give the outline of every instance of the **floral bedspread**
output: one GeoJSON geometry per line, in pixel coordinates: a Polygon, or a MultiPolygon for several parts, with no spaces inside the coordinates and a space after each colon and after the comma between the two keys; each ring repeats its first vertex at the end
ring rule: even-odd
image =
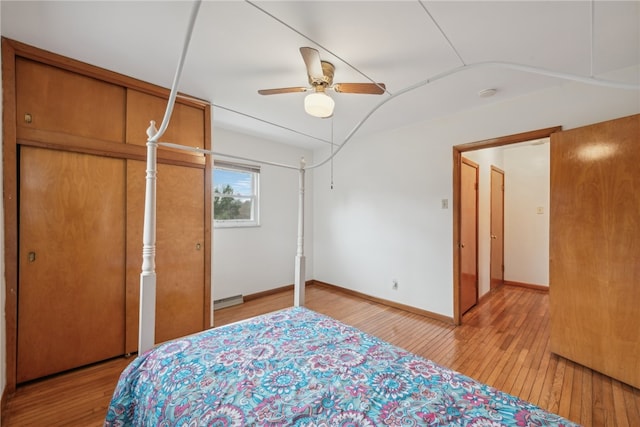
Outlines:
{"type": "Polygon", "coordinates": [[[136,358],[121,375],[106,416],[105,426],[377,426],[574,426],[577,425],[526,402],[424,359],[328,317],[301,307],[296,307],[257,317],[248,321],[210,330],[163,344],[136,358]]]}

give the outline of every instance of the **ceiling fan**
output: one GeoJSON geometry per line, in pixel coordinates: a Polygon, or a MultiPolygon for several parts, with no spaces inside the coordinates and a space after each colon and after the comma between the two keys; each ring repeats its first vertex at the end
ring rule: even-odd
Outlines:
{"type": "Polygon", "coordinates": [[[332,116],[335,104],[334,100],[326,94],[326,90],[333,90],[340,93],[371,94],[377,95],[384,94],[386,87],[384,83],[333,83],[335,68],[333,64],[327,61],[322,61],[317,50],[310,47],[301,47],[300,50],[307,69],[308,81],[311,87],[293,87],[257,90],[260,95],[268,95],[299,92],[313,92],[305,97],[305,111],[312,116],[323,118],[332,116]]]}

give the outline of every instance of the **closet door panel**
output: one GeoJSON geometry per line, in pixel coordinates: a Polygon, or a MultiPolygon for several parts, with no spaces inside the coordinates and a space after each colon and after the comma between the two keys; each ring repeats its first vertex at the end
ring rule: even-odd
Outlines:
{"type": "Polygon", "coordinates": [[[640,307],[640,263],[637,258],[640,251],[640,168],[640,115],[551,134],[550,291],[551,336],[551,351],[631,385],[640,388],[640,307]]]}
{"type": "MultiPolygon", "coordinates": [[[[156,262],[157,283],[156,296],[156,333],[155,338],[157,343],[203,330],[205,323],[205,278],[205,226],[204,187],[205,173],[203,169],[164,164],[159,164],[157,181],[157,239],[156,262]]],[[[126,346],[127,352],[137,352],[140,280],[142,257],[142,238],[146,166],[144,162],[129,160],[127,164],[127,341],[126,346]]]]}
{"type": "MultiPolygon", "coordinates": [[[[156,127],[159,128],[165,113],[167,102],[165,98],[147,94],[133,89],[127,89],[127,118],[126,141],[130,144],[145,145],[147,138],[146,131],[152,119],[156,122],[156,127]]],[[[167,130],[162,136],[161,141],[169,142],[194,147],[204,148],[205,134],[204,115],[202,109],[176,102],[167,130]]]]}
{"type": "Polygon", "coordinates": [[[19,138],[23,130],[30,129],[58,132],[78,136],[122,143],[125,135],[125,89],[122,87],[41,63],[21,58],[16,58],[17,130],[19,138]]]}
{"type": "Polygon", "coordinates": [[[22,382],[124,354],[125,260],[125,197],[124,190],[125,168],[124,160],[38,148],[22,147],[20,151],[20,193],[18,319],[17,381],[22,382]]]}

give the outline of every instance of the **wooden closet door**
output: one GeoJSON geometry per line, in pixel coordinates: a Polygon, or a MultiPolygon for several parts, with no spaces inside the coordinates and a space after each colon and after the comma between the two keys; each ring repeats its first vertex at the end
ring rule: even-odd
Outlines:
{"type": "Polygon", "coordinates": [[[636,387],[640,387],[640,190],[640,114],[629,117],[551,134],[550,278],[551,351],[579,363],[636,387]]]}
{"type": "Polygon", "coordinates": [[[18,383],[124,354],[125,206],[124,182],[125,176],[124,160],[38,148],[22,147],[20,151],[20,197],[17,378],[18,383]]]}
{"type": "MultiPolygon", "coordinates": [[[[157,283],[156,298],[156,330],[155,339],[157,343],[203,330],[208,313],[205,301],[205,206],[204,189],[205,169],[159,164],[157,180],[157,239],[156,262],[157,283]]],[[[142,257],[142,238],[146,166],[145,162],[129,160],[127,166],[127,326],[126,352],[137,352],[140,280],[142,257]]]]}

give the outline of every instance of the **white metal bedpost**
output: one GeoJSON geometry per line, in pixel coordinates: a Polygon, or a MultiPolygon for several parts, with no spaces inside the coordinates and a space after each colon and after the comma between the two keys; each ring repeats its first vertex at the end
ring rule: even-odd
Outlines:
{"type": "Polygon", "coordinates": [[[138,355],[154,347],[155,341],[155,319],[156,289],[155,255],[156,249],[156,188],[157,166],[157,154],[158,140],[165,132],[169,124],[177,94],[177,90],[188,49],[189,44],[195,23],[202,0],[196,0],[193,5],[188,27],[186,32],[182,50],[173,81],[164,116],[159,131],[155,126],[155,121],[151,121],[147,133],[147,158],[145,204],[143,232],[142,269],[140,281],[139,328],[138,347],[138,355]]]}
{"type": "Polygon", "coordinates": [[[156,286],[155,258],[156,246],[156,210],[157,144],[153,138],[158,132],[155,126],[155,121],[151,121],[150,125],[147,131],[148,138],[147,143],[147,158],[144,226],[143,233],[142,270],[140,280],[140,303],[138,349],[140,355],[155,345],[155,320],[156,286]]]}
{"type": "Polygon", "coordinates": [[[298,227],[297,250],[295,261],[294,303],[295,306],[304,306],[305,300],[305,284],[306,278],[305,267],[304,244],[304,205],[305,183],[305,161],[303,157],[300,163],[299,176],[299,193],[298,216],[298,227]]]}

